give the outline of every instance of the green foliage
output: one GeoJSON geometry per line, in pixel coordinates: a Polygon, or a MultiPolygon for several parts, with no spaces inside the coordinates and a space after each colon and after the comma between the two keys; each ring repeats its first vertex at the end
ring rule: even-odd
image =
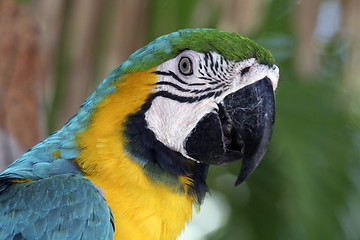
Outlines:
{"type": "Polygon", "coordinates": [[[359,147],[356,146],[360,139],[359,129],[354,125],[354,121],[343,105],[342,84],[342,75],[346,53],[346,49],[341,38],[337,37],[327,44],[321,54],[320,66],[317,74],[309,78],[301,78],[296,74],[294,61],[295,45],[291,25],[293,24],[294,2],[281,0],[272,0],[266,10],[267,14],[260,30],[252,37],[259,43],[270,50],[280,68],[280,81],[276,96],[277,108],[275,128],[269,150],[258,168],[248,180],[237,188],[231,187],[238,172],[233,170],[240,169],[240,165],[236,166],[232,165],[211,169],[209,182],[213,189],[224,194],[232,208],[230,220],[222,229],[210,235],[207,239],[244,239],[248,240],[279,239],[306,239],[310,240],[325,239],[360,239],[360,193],[360,167],[357,160],[360,156],[359,147]]]}
{"type": "MultiPolygon", "coordinates": [[[[60,114],[61,107],[63,106],[66,93],[68,89],[71,65],[70,56],[70,50],[68,38],[68,35],[65,28],[69,22],[70,11],[67,9],[64,13],[63,20],[64,18],[63,26],[61,30],[62,34],[59,35],[63,38],[59,42],[59,47],[56,53],[57,58],[56,63],[54,67],[55,85],[56,90],[50,106],[49,105],[46,112],[48,121],[47,128],[47,132],[50,133],[57,130],[56,124],[60,114]]],[[[69,8],[69,5],[65,5],[65,7],[69,8]]]]}
{"type": "Polygon", "coordinates": [[[157,37],[176,31],[180,29],[188,28],[191,24],[191,19],[199,0],[176,0],[172,1],[162,0],[153,0],[149,2],[148,13],[148,26],[149,40],[152,40],[157,37]]]}
{"type": "Polygon", "coordinates": [[[148,42],[149,42],[160,36],[186,28],[216,28],[219,17],[220,19],[221,8],[212,1],[202,0],[174,0],[170,1],[166,0],[151,0],[149,2],[147,14],[148,14],[147,20],[148,26],[147,24],[148,42]],[[209,6],[207,9],[202,9],[204,3],[209,6]],[[196,18],[201,18],[202,23],[197,23],[196,18]]]}

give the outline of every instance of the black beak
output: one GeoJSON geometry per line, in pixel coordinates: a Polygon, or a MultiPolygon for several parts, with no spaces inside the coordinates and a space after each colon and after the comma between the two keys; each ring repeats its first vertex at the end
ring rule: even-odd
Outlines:
{"type": "Polygon", "coordinates": [[[239,175],[235,183],[235,187],[245,180],[255,169],[262,159],[268,147],[272,134],[275,117],[275,100],[274,93],[270,79],[266,77],[225,97],[223,101],[219,104],[219,113],[208,113],[198,124],[189,136],[185,144],[188,155],[200,162],[208,164],[224,164],[238,160],[243,159],[242,167],[239,175]]]}
{"type": "Polygon", "coordinates": [[[232,138],[231,139],[236,141],[236,143],[230,142],[235,146],[243,148],[243,154],[244,152],[242,167],[239,175],[236,181],[235,185],[237,185],[244,181],[255,169],[262,159],[268,147],[272,134],[275,117],[275,102],[274,93],[271,82],[266,76],[265,78],[236,92],[225,97],[223,103],[223,107],[228,119],[232,124],[231,134],[232,138]]]}

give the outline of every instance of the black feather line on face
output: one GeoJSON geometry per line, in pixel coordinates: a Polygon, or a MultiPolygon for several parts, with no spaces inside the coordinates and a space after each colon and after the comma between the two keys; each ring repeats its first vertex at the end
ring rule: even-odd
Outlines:
{"type": "Polygon", "coordinates": [[[208,67],[209,66],[208,59],[209,61],[208,57],[208,53],[205,53],[204,58],[205,62],[205,66],[208,67]]]}
{"type": "MultiPolygon", "coordinates": [[[[173,72],[171,71],[168,72],[156,71],[155,74],[162,75],[171,76],[179,82],[183,84],[183,85],[192,86],[203,86],[207,84],[203,83],[188,83],[173,72]]],[[[161,81],[156,83],[158,85],[166,85],[164,84],[170,85],[170,83],[165,81],[161,81]]],[[[172,86],[176,85],[172,83],[172,86]]]]}
{"type": "Polygon", "coordinates": [[[160,75],[171,76],[179,82],[185,85],[188,85],[188,83],[179,78],[175,73],[171,71],[167,72],[160,71],[156,71],[153,73],[160,75]]]}
{"type": "MultiPolygon", "coordinates": [[[[148,164],[152,168],[157,166],[166,171],[174,176],[188,176],[192,178],[193,184],[189,189],[187,194],[194,197],[197,202],[201,203],[208,189],[206,182],[207,171],[208,165],[201,163],[197,163],[184,157],[179,153],[172,150],[165,146],[163,143],[156,139],[154,132],[147,127],[147,123],[145,119],[145,113],[151,106],[153,100],[161,94],[156,93],[150,96],[147,101],[137,113],[129,115],[126,122],[124,124],[124,134],[126,138],[125,150],[141,164],[145,166],[144,170],[148,164]]],[[[149,177],[156,178],[157,176],[151,175],[149,173],[149,177]]],[[[165,176],[158,176],[159,180],[165,176]]],[[[158,174],[164,173],[162,170],[158,174]]]]}
{"type": "Polygon", "coordinates": [[[203,100],[207,98],[211,98],[212,97],[216,94],[218,96],[223,92],[221,91],[214,91],[194,97],[190,97],[180,96],[170,93],[166,91],[160,91],[156,93],[155,92],[154,96],[160,96],[166,98],[167,98],[183,103],[192,103],[203,100]]]}
{"type": "Polygon", "coordinates": [[[189,89],[185,89],[173,83],[169,82],[161,81],[162,82],[157,82],[156,85],[165,85],[170,86],[176,89],[181,92],[189,92],[193,91],[189,89]]]}

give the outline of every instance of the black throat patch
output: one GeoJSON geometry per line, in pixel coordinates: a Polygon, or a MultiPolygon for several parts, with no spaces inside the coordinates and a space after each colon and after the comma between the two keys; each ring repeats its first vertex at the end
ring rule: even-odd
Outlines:
{"type": "Polygon", "coordinates": [[[144,167],[144,171],[154,183],[163,183],[179,192],[185,192],[184,188],[178,180],[178,176],[187,176],[191,178],[193,183],[188,188],[187,194],[193,197],[200,205],[208,189],[206,182],[206,178],[208,171],[208,165],[206,164],[196,162],[186,158],[181,154],[170,149],[157,139],[153,131],[150,130],[145,119],[145,113],[151,106],[152,102],[157,95],[155,94],[150,96],[146,102],[137,113],[128,115],[126,122],[124,124],[124,134],[126,138],[125,149],[134,160],[144,167]]]}

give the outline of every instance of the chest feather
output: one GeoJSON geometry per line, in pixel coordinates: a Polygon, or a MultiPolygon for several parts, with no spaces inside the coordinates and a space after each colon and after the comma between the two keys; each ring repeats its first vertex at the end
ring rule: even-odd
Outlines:
{"type": "MultiPolygon", "coordinates": [[[[183,229],[187,221],[191,218],[193,200],[184,192],[180,192],[161,184],[154,183],[144,172],[143,166],[133,160],[129,154],[124,151],[125,138],[122,134],[124,121],[128,115],[138,111],[145,102],[147,97],[152,93],[152,89],[157,79],[156,75],[151,73],[156,69],[150,69],[149,71],[124,75],[117,85],[117,90],[98,105],[92,117],[88,128],[77,135],[77,142],[82,150],[75,161],[85,173],[87,177],[91,180],[101,189],[106,200],[114,215],[115,223],[115,239],[175,239],[183,229]]],[[[183,178],[179,176],[179,182],[184,182],[183,178]]]]}
{"type": "Polygon", "coordinates": [[[154,185],[142,171],[140,167],[127,158],[128,163],[123,163],[117,174],[121,176],[122,181],[109,181],[97,176],[88,176],[95,184],[103,189],[105,198],[111,209],[114,215],[115,221],[115,239],[175,239],[184,228],[186,223],[190,220],[192,212],[192,201],[188,195],[184,193],[174,192],[170,190],[165,186],[159,185],[154,185]]]}

